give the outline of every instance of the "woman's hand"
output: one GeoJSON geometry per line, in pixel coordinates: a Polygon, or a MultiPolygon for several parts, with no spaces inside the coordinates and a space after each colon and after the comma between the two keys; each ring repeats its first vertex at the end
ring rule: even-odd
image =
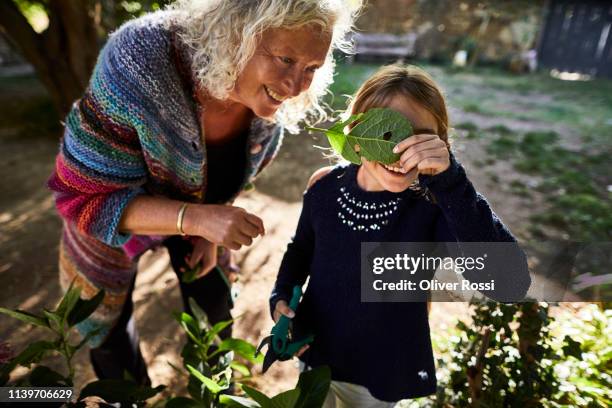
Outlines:
{"type": "MultiPolygon", "coordinates": [[[[283,315],[291,319],[295,316],[295,312],[290,308],[285,300],[280,300],[276,302],[274,311],[273,316],[275,323],[280,319],[281,315],[283,315]]],[[[294,355],[296,357],[301,356],[309,347],[309,345],[305,345],[298,350],[294,355]]]]}
{"type": "Polygon", "coordinates": [[[202,237],[214,244],[220,245],[233,250],[237,250],[243,246],[248,246],[252,244],[254,238],[265,233],[263,222],[259,217],[249,213],[242,208],[228,205],[197,205],[193,204],[188,206],[185,212],[183,225],[183,229],[187,235],[198,236],[202,237]]]}
{"type": "MultiPolygon", "coordinates": [[[[197,279],[206,275],[211,271],[212,271],[217,264],[217,257],[218,245],[214,244],[202,237],[190,237],[193,247],[192,253],[185,258],[185,261],[188,267],[193,270],[196,266],[200,265],[200,270],[194,278],[197,279]]],[[[187,270],[180,270],[184,273],[187,270]]]]}
{"type": "Polygon", "coordinates": [[[395,145],[393,152],[401,154],[400,161],[400,167],[408,172],[414,168],[421,174],[426,175],[436,175],[446,170],[450,165],[450,159],[448,147],[444,141],[440,139],[438,135],[432,134],[418,134],[409,137],[395,145]]]}

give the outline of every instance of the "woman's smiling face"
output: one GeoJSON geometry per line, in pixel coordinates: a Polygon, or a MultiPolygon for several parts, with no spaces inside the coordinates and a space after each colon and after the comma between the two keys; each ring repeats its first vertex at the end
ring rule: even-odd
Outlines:
{"type": "Polygon", "coordinates": [[[246,106],[257,116],[265,118],[272,117],[286,99],[297,96],[309,88],[316,70],[323,65],[331,43],[331,36],[323,31],[317,25],[305,25],[298,28],[288,29],[276,28],[265,30],[253,56],[248,62],[236,81],[234,89],[230,93],[228,99],[246,106]]]}

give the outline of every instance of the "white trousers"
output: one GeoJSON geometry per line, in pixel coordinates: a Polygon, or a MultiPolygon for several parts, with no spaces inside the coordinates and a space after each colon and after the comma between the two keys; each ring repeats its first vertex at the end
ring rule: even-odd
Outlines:
{"type": "Polygon", "coordinates": [[[336,381],[332,381],[330,387],[328,394],[322,408],[393,408],[397,403],[380,401],[371,395],[368,389],[360,385],[349,383],[336,381]]]}

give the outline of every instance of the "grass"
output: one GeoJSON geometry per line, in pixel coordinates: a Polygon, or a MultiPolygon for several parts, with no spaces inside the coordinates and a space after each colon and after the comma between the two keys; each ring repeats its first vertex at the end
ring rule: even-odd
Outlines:
{"type": "Polygon", "coordinates": [[[524,197],[529,197],[531,196],[531,192],[528,187],[524,183],[519,180],[514,180],[509,183],[510,191],[514,194],[524,197]]]}
{"type": "Polygon", "coordinates": [[[512,155],[513,155],[517,147],[517,141],[514,139],[506,135],[503,135],[500,137],[492,140],[489,144],[486,149],[488,153],[496,156],[503,159],[508,159],[512,155]]]}
{"type": "Polygon", "coordinates": [[[353,95],[359,86],[361,84],[379,68],[379,65],[373,64],[349,64],[341,63],[337,65],[336,73],[334,77],[334,81],[330,88],[331,93],[325,101],[335,110],[344,110],[347,106],[347,96],[353,95]]]}
{"type": "Polygon", "coordinates": [[[454,126],[456,129],[460,129],[468,131],[476,131],[479,129],[477,125],[472,122],[462,122],[454,126]]]}
{"type": "MultiPolygon", "coordinates": [[[[531,218],[533,222],[546,224],[558,228],[567,234],[569,238],[581,241],[609,241],[612,230],[612,204],[605,179],[609,176],[608,153],[593,154],[584,148],[578,151],[571,151],[559,145],[559,135],[555,132],[527,132],[518,138],[504,135],[491,141],[487,148],[489,153],[499,158],[513,161],[515,167],[519,172],[541,176],[544,180],[537,189],[545,195],[549,207],[546,211],[534,214],[531,218]]],[[[517,184],[511,185],[511,190],[518,194],[524,195],[526,189],[517,184]]]]}
{"type": "Polygon", "coordinates": [[[495,133],[503,135],[510,135],[514,132],[511,129],[504,125],[495,125],[485,129],[489,132],[495,133]]]}
{"type": "Polygon", "coordinates": [[[612,134],[612,110],[612,81],[603,79],[588,81],[564,81],[551,77],[544,73],[518,76],[493,68],[478,68],[471,70],[461,71],[425,65],[425,67],[444,87],[451,106],[456,106],[472,112],[519,120],[552,123],[559,123],[573,127],[583,135],[582,130],[594,127],[608,135],[612,134]],[[509,98],[515,110],[504,109],[509,98]]]}

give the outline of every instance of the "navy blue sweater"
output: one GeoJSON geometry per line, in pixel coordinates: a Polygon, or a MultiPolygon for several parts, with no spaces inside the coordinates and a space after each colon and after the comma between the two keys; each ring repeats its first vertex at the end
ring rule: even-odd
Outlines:
{"type": "MultiPolygon", "coordinates": [[[[309,275],[310,280],[293,322],[294,335],[315,334],[315,340],[301,359],[311,367],[330,365],[333,380],[355,383],[366,387],[374,397],[388,402],[428,395],[436,392],[436,378],[426,303],[362,303],[360,295],[360,245],[362,241],[393,242],[490,242],[494,241],[517,242],[493,211],[483,197],[475,191],[463,169],[451,154],[451,165],[446,171],[435,176],[419,176],[419,182],[436,200],[427,200],[423,195],[411,190],[400,193],[363,191],[358,185],[356,178],[358,165],[338,166],[318,181],[304,194],[302,210],[295,235],[287,247],[270,301],[272,311],[278,299],[290,300],[293,285],[303,285],[309,275]],[[374,229],[362,229],[339,209],[348,200],[376,205],[379,212],[387,211],[388,216],[374,220],[378,227],[374,229]]],[[[515,270],[495,277],[497,285],[513,288],[515,298],[522,298],[531,284],[523,252],[518,249],[515,270]]]]}

